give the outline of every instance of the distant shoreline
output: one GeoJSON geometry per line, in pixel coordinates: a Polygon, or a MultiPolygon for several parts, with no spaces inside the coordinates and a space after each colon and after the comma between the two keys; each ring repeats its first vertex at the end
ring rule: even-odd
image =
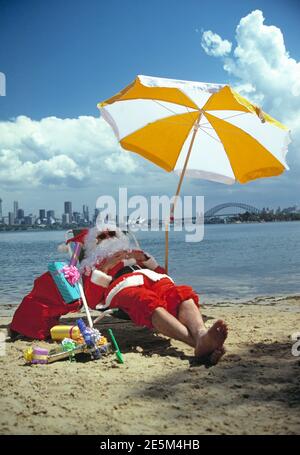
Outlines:
{"type": "MultiPolygon", "coordinates": [[[[59,232],[63,231],[63,232],[74,229],[79,230],[94,227],[92,226],[71,226],[52,228],[45,227],[45,228],[34,227],[30,226],[26,227],[25,226],[11,227],[4,228],[0,225],[0,233],[13,233],[18,232],[22,233],[27,232],[54,232],[58,231],[59,232]]],[[[273,220],[237,221],[215,222],[205,222],[204,225],[218,225],[247,224],[245,225],[254,224],[278,223],[289,222],[300,222],[300,219],[288,219],[290,220],[281,219],[283,220],[275,219],[273,220]]],[[[160,229],[163,225],[161,222],[160,229]]],[[[148,226],[150,231],[151,227],[152,226],[148,226]]],[[[172,223],[170,227],[172,228],[172,223]]]]}

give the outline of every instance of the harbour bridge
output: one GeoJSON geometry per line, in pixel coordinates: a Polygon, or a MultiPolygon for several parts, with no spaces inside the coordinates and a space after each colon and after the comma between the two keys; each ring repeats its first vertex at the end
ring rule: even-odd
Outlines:
{"type": "Polygon", "coordinates": [[[235,202],[231,202],[233,203],[226,203],[220,204],[208,210],[204,213],[204,218],[207,219],[218,217],[221,217],[234,216],[241,213],[241,209],[245,212],[253,213],[258,215],[261,211],[253,206],[247,204],[235,202]]]}

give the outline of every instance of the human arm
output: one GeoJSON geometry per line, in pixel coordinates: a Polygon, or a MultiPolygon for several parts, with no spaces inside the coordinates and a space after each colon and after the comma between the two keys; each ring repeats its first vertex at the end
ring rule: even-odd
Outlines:
{"type": "Polygon", "coordinates": [[[145,252],[140,250],[136,250],[132,251],[132,257],[134,257],[139,265],[159,273],[165,274],[166,272],[164,268],[159,265],[154,257],[148,253],[145,252]]]}

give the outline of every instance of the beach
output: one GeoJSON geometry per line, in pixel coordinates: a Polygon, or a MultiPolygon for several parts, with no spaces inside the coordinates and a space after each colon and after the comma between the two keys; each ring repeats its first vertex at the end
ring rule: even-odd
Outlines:
{"type": "MultiPolygon", "coordinates": [[[[0,360],[0,434],[100,434],[104,435],[147,434],[193,435],[210,434],[300,434],[300,395],[299,378],[300,356],[292,355],[292,335],[300,331],[300,296],[257,298],[246,302],[232,304],[228,302],[205,306],[201,309],[209,327],[216,319],[222,318],[227,321],[230,331],[226,345],[227,353],[217,366],[209,368],[193,364],[193,350],[185,345],[115,318],[106,318],[96,327],[105,335],[111,326],[118,341],[125,360],[124,365],[116,363],[115,354],[110,354],[98,361],[70,362],[66,360],[47,365],[25,365],[23,354],[25,348],[31,346],[50,346],[49,343],[28,341],[6,342],[0,360]]],[[[8,305],[1,305],[1,331],[3,335],[11,319],[8,305]]],[[[76,314],[61,319],[62,324],[75,322],[76,314]]]]}

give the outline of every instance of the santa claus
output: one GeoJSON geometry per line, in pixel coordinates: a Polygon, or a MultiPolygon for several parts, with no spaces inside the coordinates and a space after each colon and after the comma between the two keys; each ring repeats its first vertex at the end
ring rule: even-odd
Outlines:
{"type": "Polygon", "coordinates": [[[204,358],[214,365],[225,352],[223,345],[227,336],[227,325],[221,320],[216,321],[210,329],[206,329],[200,312],[198,296],[190,286],[175,284],[173,280],[149,253],[136,249],[131,249],[129,239],[119,228],[106,226],[102,229],[94,228],[89,230],[83,241],[85,254],[80,266],[83,278],[84,289],[88,304],[92,308],[118,308],[126,312],[135,324],[153,329],[167,336],[184,342],[193,347],[196,357],[204,358]]]}

